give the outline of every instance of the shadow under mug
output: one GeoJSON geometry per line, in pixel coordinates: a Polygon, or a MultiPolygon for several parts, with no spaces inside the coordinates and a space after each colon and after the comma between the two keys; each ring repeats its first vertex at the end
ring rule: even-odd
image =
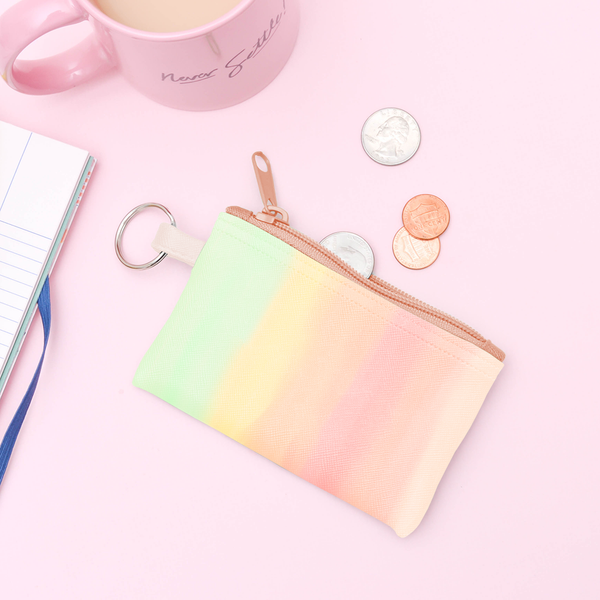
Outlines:
{"type": "Polygon", "coordinates": [[[237,104],[259,92],[273,80],[287,62],[296,41],[299,23],[299,0],[243,0],[229,12],[213,22],[191,30],[172,33],[156,33],[137,30],[113,21],[88,0],[21,0],[0,16],[0,70],[5,81],[16,90],[29,94],[49,94],[67,90],[113,68],[117,68],[134,87],[152,100],[171,107],[188,110],[213,110],[237,104]],[[78,45],[58,55],[38,60],[19,60],[18,55],[33,41],[52,30],[84,21],[89,20],[93,32],[78,45]]]}

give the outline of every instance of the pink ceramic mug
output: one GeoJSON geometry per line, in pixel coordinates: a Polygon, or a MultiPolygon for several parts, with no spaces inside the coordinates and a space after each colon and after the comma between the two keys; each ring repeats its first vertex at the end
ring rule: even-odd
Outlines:
{"type": "Polygon", "coordinates": [[[295,43],[299,21],[298,0],[243,0],[229,12],[211,23],[194,29],[173,33],[155,33],[136,30],[112,20],[88,0],[22,0],[0,16],[0,68],[3,77],[12,88],[28,94],[50,94],[71,88],[115,67],[141,92],[153,100],[172,107],[189,110],[212,110],[239,103],[260,91],[272,81],[287,61],[295,43]],[[23,49],[46,32],[88,19],[94,29],[88,38],[70,50],[46,59],[30,61],[16,59],[23,49]]]}

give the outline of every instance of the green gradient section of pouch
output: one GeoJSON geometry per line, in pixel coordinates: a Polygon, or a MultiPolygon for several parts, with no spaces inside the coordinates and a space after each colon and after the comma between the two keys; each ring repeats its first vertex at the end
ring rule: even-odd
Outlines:
{"type": "Polygon", "coordinates": [[[248,341],[258,325],[287,272],[288,265],[294,254],[294,249],[263,231],[234,216],[223,213],[219,218],[191,273],[190,279],[169,319],[144,357],[135,375],[134,385],[152,393],[198,419],[205,420],[209,409],[208,402],[235,352],[248,341]],[[248,246],[252,247],[259,252],[248,252],[248,246]],[[272,258],[275,251],[278,259],[275,263],[272,258]]]}

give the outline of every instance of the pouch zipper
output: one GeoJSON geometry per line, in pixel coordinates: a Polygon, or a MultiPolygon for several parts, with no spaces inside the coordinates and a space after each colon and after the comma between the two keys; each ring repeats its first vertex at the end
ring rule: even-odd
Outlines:
{"type": "MultiPolygon", "coordinates": [[[[275,211],[271,205],[268,210],[256,214],[242,207],[228,207],[227,213],[242,219],[272,235],[323,265],[343,275],[376,294],[433,324],[477,346],[501,361],[505,359],[505,353],[471,327],[457,319],[417,299],[374,275],[367,279],[330,251],[307,236],[295,230],[282,220],[272,216],[275,211]]],[[[276,213],[283,213],[279,207],[276,213]]]]}

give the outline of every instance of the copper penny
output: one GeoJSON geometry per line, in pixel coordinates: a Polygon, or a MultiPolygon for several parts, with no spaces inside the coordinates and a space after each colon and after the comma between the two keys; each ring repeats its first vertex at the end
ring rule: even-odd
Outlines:
{"type": "Polygon", "coordinates": [[[439,198],[430,194],[421,194],[408,201],[403,210],[402,215],[403,223],[409,234],[421,240],[430,240],[438,237],[447,229],[450,219],[450,214],[447,205],[439,198]]]}
{"type": "Polygon", "coordinates": [[[440,249],[440,242],[438,237],[432,240],[421,240],[410,235],[404,226],[396,234],[393,240],[393,251],[396,258],[402,265],[410,269],[418,270],[426,268],[435,262],[439,255],[440,249]]]}

